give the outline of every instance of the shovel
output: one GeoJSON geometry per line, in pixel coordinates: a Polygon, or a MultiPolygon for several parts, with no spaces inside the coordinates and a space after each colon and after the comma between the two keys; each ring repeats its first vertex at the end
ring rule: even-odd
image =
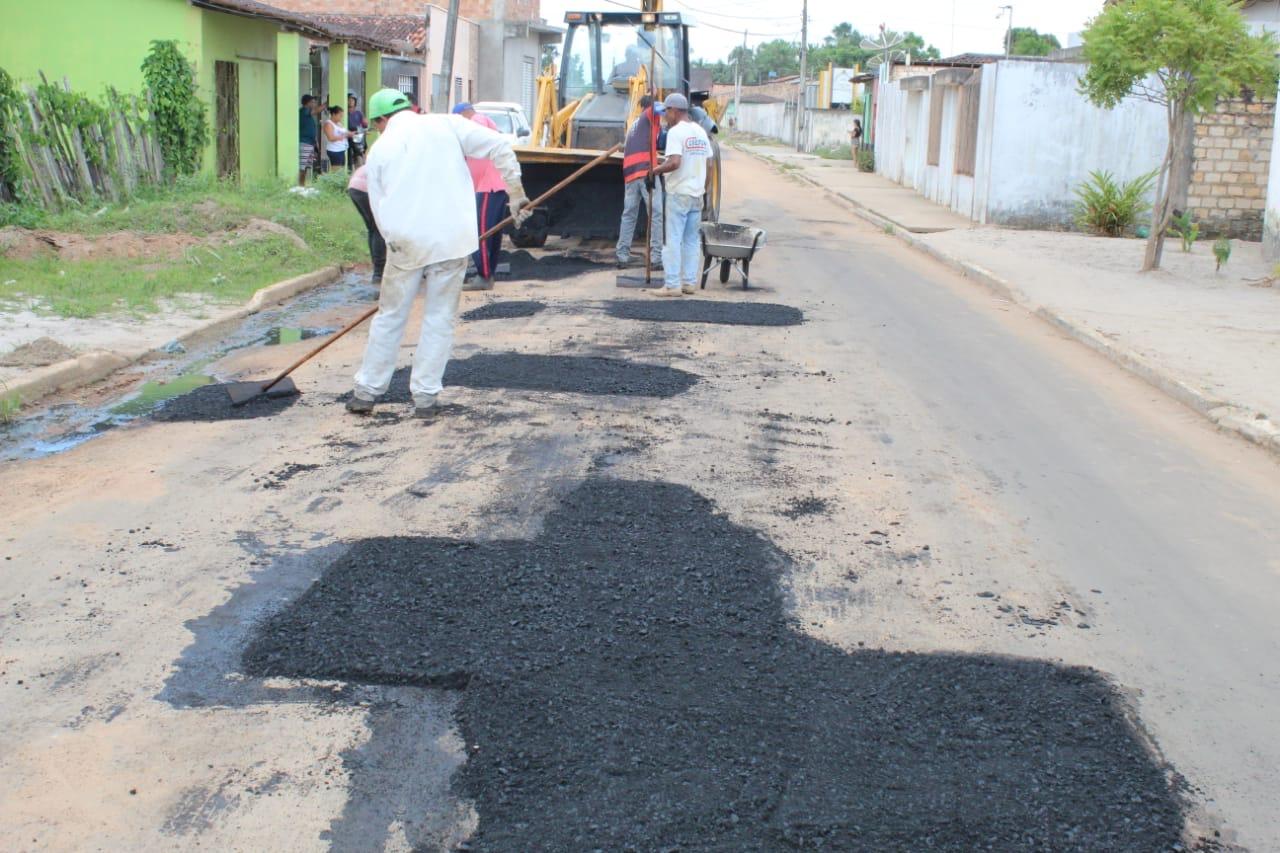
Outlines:
{"type": "MultiPolygon", "coordinates": [[[[229,383],[225,386],[233,406],[241,406],[260,396],[271,398],[291,396],[300,392],[289,375],[300,366],[313,358],[326,348],[377,313],[378,307],[374,306],[297,360],[273,379],[266,381],[245,381],[229,383]]],[[[529,203],[525,209],[531,209],[542,204],[583,175],[623,148],[622,144],[617,144],[561,181],[529,203]]],[[[500,232],[514,221],[508,217],[479,236],[480,242],[500,232]]]]}

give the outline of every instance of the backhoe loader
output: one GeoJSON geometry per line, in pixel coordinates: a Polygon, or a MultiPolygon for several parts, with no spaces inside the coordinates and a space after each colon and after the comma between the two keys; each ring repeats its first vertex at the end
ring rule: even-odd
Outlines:
{"type": "MultiPolygon", "coordinates": [[[[552,65],[538,78],[530,142],[516,147],[527,191],[534,197],[624,139],[627,131],[640,112],[640,99],[647,94],[661,99],[671,92],[681,92],[695,105],[709,97],[709,74],[695,84],[689,61],[689,34],[692,23],[685,14],[661,11],[661,0],[644,0],[641,11],[568,12],[558,71],[552,65]]],[[[518,247],[540,247],[550,236],[617,239],[623,202],[622,154],[609,158],[554,199],[511,236],[518,247]]],[[[708,193],[704,219],[718,219],[721,180],[720,153],[713,136],[714,159],[709,165],[708,193]]]]}

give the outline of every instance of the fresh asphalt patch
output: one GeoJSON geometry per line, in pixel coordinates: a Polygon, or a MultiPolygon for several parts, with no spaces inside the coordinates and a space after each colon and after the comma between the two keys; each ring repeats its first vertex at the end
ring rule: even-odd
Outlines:
{"type": "Polygon", "coordinates": [[[1180,842],[1185,812],[1171,772],[1156,758],[1118,691],[1093,669],[993,656],[841,650],[799,632],[781,588],[791,563],[766,538],[717,514],[708,500],[683,485],[592,478],[564,497],[533,541],[468,542],[441,538],[383,538],[358,541],[291,605],[259,626],[242,659],[248,674],[462,689],[458,720],[468,756],[454,783],[480,815],[470,849],[491,850],[987,850],[1170,850],[1180,842]]]}
{"type": "Polygon", "coordinates": [[[491,320],[524,318],[533,316],[543,311],[546,307],[545,303],[538,301],[510,300],[491,302],[461,314],[461,320],[466,321],[491,320]]]}
{"type": "Polygon", "coordinates": [[[605,303],[606,312],[614,318],[658,322],[672,322],[760,326],[788,326],[801,324],[804,320],[803,312],[793,307],[774,303],[736,302],[692,299],[664,300],[615,300],[605,303]]]}
{"type": "MultiPolygon", "coordinates": [[[[675,368],[608,357],[548,355],[509,352],[505,353],[482,353],[449,361],[444,378],[445,387],[465,387],[477,389],[503,389],[586,394],[669,398],[689,390],[699,381],[698,375],[675,368]]],[[[379,402],[409,402],[412,398],[409,389],[410,367],[396,369],[388,390],[379,402]]]]}
{"type": "Polygon", "coordinates": [[[614,264],[596,261],[585,257],[551,253],[536,257],[526,250],[517,250],[503,255],[499,261],[510,263],[510,278],[518,280],[557,280],[583,273],[614,268],[614,264]]]}
{"type": "Polygon", "coordinates": [[[250,419],[275,415],[295,404],[300,399],[300,394],[275,397],[261,395],[240,406],[233,406],[224,384],[209,384],[168,400],[150,414],[152,420],[169,422],[188,421],[213,421],[250,419]]]}

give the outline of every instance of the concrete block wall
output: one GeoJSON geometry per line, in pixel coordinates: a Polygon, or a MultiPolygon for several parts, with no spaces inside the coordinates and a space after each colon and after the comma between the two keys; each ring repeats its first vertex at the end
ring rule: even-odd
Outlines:
{"type": "Polygon", "coordinates": [[[1195,126],[1192,179],[1187,203],[1193,217],[1201,222],[1201,234],[1207,236],[1221,236],[1256,241],[1262,238],[1275,118],[1275,101],[1231,99],[1220,102],[1215,110],[1200,117],[1195,126]]]}

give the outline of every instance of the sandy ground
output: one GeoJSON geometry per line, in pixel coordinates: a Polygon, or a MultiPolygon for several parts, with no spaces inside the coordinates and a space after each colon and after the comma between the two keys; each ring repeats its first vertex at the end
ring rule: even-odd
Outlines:
{"type": "Polygon", "coordinates": [[[1094,237],[1076,234],[981,228],[926,235],[925,240],[990,270],[1039,303],[1068,318],[1080,321],[1218,400],[1280,418],[1280,284],[1261,288],[1254,283],[1271,275],[1273,266],[1262,259],[1260,244],[1236,242],[1229,263],[1216,273],[1211,243],[1201,241],[1185,254],[1173,239],[1167,243],[1161,270],[1139,274],[1145,245],[1143,241],[1094,237]]]}
{"type": "MultiPolygon", "coordinates": [[[[795,564],[780,582],[797,629],[831,648],[1015,656],[1099,668],[1132,698],[1131,714],[1195,791],[1191,832],[1272,850],[1280,839],[1271,799],[1277,780],[1274,712],[1280,687],[1264,673],[1280,647],[1271,615],[1280,600],[1280,508],[1272,459],[1225,436],[1087,351],[985,294],[758,163],[731,154],[726,212],[771,228],[749,292],[709,285],[708,299],[781,302],[806,312],[805,325],[773,328],[645,323],[608,316],[602,302],[619,297],[610,271],[560,281],[500,285],[496,297],[546,302],[535,316],[460,324],[458,358],[490,352],[606,356],[678,367],[702,378],[689,392],[664,399],[467,388],[446,391],[452,414],[423,424],[397,404],[366,420],[341,411],[364,337],[353,333],[295,374],[305,396],[273,417],[241,421],[145,424],[114,430],[61,455],[4,465],[0,643],[0,824],[14,849],[449,850],[484,818],[449,782],[468,752],[455,721],[456,691],[245,675],[240,657],[259,622],[291,605],[358,539],[397,535],[485,541],[536,537],[549,510],[589,474],[683,484],[710,498],[731,522],[763,535],[795,564]]],[[[262,377],[299,354],[306,343],[236,352],[214,368],[221,374],[262,377]]],[[[493,297],[465,294],[464,311],[493,297]]]]}

